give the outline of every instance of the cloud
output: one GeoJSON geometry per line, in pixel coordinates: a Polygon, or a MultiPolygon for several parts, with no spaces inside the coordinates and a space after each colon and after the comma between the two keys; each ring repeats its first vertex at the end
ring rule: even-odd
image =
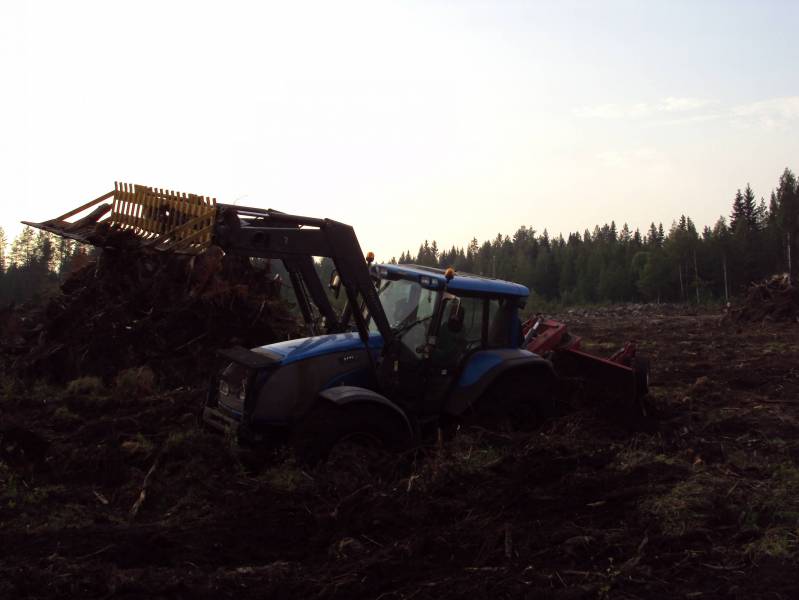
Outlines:
{"type": "Polygon", "coordinates": [[[699,110],[713,104],[712,100],[690,97],[666,97],[654,103],[616,104],[612,103],[578,108],[574,110],[575,115],[582,118],[615,119],[643,118],[666,114],[682,113],[699,110]]]}
{"type": "Polygon", "coordinates": [[[700,98],[686,97],[668,97],[654,103],[616,104],[605,104],[578,108],[573,111],[575,115],[582,118],[613,120],[626,119],[630,120],[647,119],[669,124],[682,123],[692,123],[723,119],[739,127],[754,129],[776,130],[787,126],[799,119],[799,96],[791,96],[763,100],[731,106],[720,106],[718,102],[700,98]]]}
{"type": "Polygon", "coordinates": [[[799,120],[799,96],[792,96],[758,101],[733,107],[730,112],[733,123],[739,126],[750,128],[761,128],[769,130],[777,129],[787,125],[793,121],[799,120]]]}
{"type": "Polygon", "coordinates": [[[626,116],[625,112],[621,106],[617,104],[605,104],[586,107],[581,107],[574,110],[574,114],[579,117],[585,118],[614,119],[622,118],[626,116]]]}
{"type": "Polygon", "coordinates": [[[596,155],[596,159],[601,166],[612,169],[620,169],[624,170],[635,169],[639,171],[644,171],[650,174],[665,173],[671,169],[671,165],[665,155],[655,148],[649,147],[639,147],[626,150],[608,150],[600,152],[596,155]]]}
{"type": "Polygon", "coordinates": [[[707,99],[688,97],[667,97],[660,102],[657,107],[658,112],[666,112],[671,113],[678,112],[693,111],[710,106],[713,102],[707,99]]]}

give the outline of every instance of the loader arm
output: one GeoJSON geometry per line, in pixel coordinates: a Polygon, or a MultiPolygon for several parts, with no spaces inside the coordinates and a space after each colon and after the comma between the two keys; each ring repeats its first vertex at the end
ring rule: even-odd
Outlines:
{"type": "MultiPolygon", "coordinates": [[[[368,339],[368,316],[372,317],[386,344],[392,340],[393,335],[353,227],[330,219],[320,219],[287,214],[276,210],[221,205],[214,231],[214,242],[226,252],[242,256],[281,259],[289,271],[301,276],[309,294],[324,316],[335,321],[336,317],[312,263],[312,256],[330,257],[342,281],[350,309],[346,309],[340,327],[347,327],[347,315],[351,314],[364,344],[368,339]]],[[[292,282],[297,288],[292,274],[292,282]]]]}
{"type": "Polygon", "coordinates": [[[299,308],[312,334],[316,334],[312,311],[313,304],[325,319],[329,333],[348,329],[350,316],[354,319],[361,341],[368,342],[368,320],[370,316],[387,344],[394,338],[353,227],[336,221],[292,215],[275,210],[222,204],[211,198],[138,185],[116,183],[113,190],[54,219],[38,223],[23,222],[28,225],[68,238],[102,247],[115,246],[108,232],[125,231],[139,238],[142,245],[164,252],[199,254],[212,245],[218,245],[226,254],[282,260],[289,274],[299,308]],[[342,317],[337,316],[312,261],[315,256],[331,258],[338,272],[348,301],[342,317]]]}

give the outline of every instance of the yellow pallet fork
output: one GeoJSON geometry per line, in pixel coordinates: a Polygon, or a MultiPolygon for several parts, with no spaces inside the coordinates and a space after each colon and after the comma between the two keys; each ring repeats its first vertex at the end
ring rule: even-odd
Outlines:
{"type": "Polygon", "coordinates": [[[116,182],[113,190],[54,219],[39,223],[27,222],[23,223],[55,234],[85,243],[94,243],[98,226],[130,231],[142,240],[143,244],[155,249],[187,254],[198,254],[211,244],[217,212],[216,199],[203,196],[172,191],[135,184],[116,182]]]}

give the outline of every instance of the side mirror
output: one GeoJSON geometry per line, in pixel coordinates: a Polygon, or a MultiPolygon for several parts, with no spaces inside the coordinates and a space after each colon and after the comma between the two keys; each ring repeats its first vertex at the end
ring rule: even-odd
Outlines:
{"type": "Polygon", "coordinates": [[[341,279],[337,271],[333,270],[331,274],[328,286],[331,291],[333,291],[335,298],[338,298],[340,294],[341,284],[341,279]]]}
{"type": "Polygon", "coordinates": [[[459,298],[455,298],[450,301],[449,311],[449,315],[447,323],[447,327],[451,332],[456,333],[462,331],[464,322],[464,311],[459,298]]]}

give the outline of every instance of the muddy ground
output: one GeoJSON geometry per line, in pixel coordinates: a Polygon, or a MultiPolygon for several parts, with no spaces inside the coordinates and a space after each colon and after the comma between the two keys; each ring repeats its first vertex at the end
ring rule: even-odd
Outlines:
{"type": "Polygon", "coordinates": [[[688,314],[676,308],[639,307],[572,312],[561,316],[600,353],[609,354],[627,339],[636,339],[652,361],[652,398],[659,414],[657,431],[633,432],[587,406],[550,422],[532,433],[501,435],[465,428],[443,444],[432,443],[416,455],[371,462],[343,451],[327,465],[304,471],[286,454],[255,459],[238,451],[230,440],[198,431],[194,418],[202,392],[191,388],[154,392],[146,372],[118,378],[115,385],[80,379],[65,387],[25,385],[6,377],[0,407],[4,434],[0,477],[0,598],[370,598],[383,600],[461,598],[794,598],[799,580],[799,324],[722,325],[717,314],[688,314]]]}

